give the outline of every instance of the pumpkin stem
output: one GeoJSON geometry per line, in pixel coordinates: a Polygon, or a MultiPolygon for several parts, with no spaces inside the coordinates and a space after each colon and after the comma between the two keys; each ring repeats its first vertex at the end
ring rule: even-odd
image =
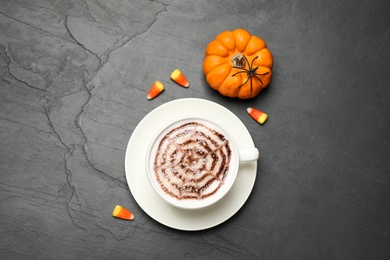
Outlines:
{"type": "Polygon", "coordinates": [[[244,55],[240,53],[239,53],[235,55],[234,55],[231,60],[233,64],[233,67],[243,69],[245,68],[246,59],[244,55]]]}
{"type": "Polygon", "coordinates": [[[264,85],[262,81],[259,76],[262,76],[267,74],[270,72],[262,73],[264,74],[256,73],[258,67],[253,68],[254,61],[258,58],[258,56],[254,57],[250,63],[244,54],[239,53],[239,54],[234,55],[232,59],[233,67],[234,68],[241,70],[237,72],[233,74],[232,73],[232,77],[240,73],[246,73],[248,77],[246,81],[237,88],[241,88],[243,86],[250,80],[250,91],[252,91],[252,81],[253,77],[254,77],[259,80],[259,82],[263,85],[264,85]],[[244,68],[247,63],[249,69],[244,68]]]}

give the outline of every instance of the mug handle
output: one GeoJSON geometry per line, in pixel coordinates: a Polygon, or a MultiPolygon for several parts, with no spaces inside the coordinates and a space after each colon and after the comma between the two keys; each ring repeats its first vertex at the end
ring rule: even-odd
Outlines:
{"type": "Polygon", "coordinates": [[[259,157],[259,152],[257,148],[250,148],[246,149],[240,149],[239,152],[239,161],[241,162],[254,161],[258,159],[259,157]]]}

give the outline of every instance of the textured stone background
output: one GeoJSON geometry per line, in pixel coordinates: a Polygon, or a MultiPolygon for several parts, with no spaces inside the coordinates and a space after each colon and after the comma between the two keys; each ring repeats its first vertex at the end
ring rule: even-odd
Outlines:
{"type": "Polygon", "coordinates": [[[390,5],[388,0],[358,1],[256,1],[210,1],[82,0],[52,1],[48,0],[14,1],[0,0],[0,259],[148,259],[152,258],[187,259],[390,259],[390,47],[390,5]],[[186,232],[170,229],[154,221],[139,208],[128,189],[124,169],[124,159],[127,143],[135,127],[146,114],[163,103],[185,97],[205,98],[221,104],[228,108],[244,122],[260,150],[257,179],[251,197],[240,211],[225,223],[209,230],[186,232]],[[208,88],[202,72],[204,48],[219,32],[243,28],[265,39],[274,56],[273,80],[270,86],[254,99],[243,101],[225,98],[208,88]],[[132,223],[112,218],[111,212],[115,204],[121,204],[132,210],[137,217],[132,223]],[[184,71],[191,84],[190,89],[178,88],[169,79],[169,75],[175,67],[184,71]],[[245,113],[248,106],[258,107],[269,114],[269,120],[261,127],[245,113]],[[155,100],[147,102],[146,94],[154,80],[162,80],[167,90],[155,100]]]}

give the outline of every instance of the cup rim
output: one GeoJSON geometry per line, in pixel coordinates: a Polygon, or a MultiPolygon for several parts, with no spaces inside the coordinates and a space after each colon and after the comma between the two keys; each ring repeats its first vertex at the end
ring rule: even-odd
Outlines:
{"type": "Polygon", "coordinates": [[[212,205],[220,200],[229,192],[233,185],[237,176],[239,167],[239,149],[233,137],[227,129],[219,122],[202,117],[189,115],[187,116],[183,116],[170,121],[162,126],[155,134],[148,145],[145,162],[145,165],[147,177],[154,191],[167,203],[178,208],[185,209],[201,209],[212,205]],[[155,180],[154,171],[151,167],[151,160],[154,160],[154,156],[151,155],[152,149],[161,136],[165,132],[174,125],[179,124],[182,120],[184,124],[187,121],[205,121],[214,126],[223,132],[224,136],[228,138],[230,144],[230,148],[235,156],[234,160],[231,160],[229,167],[228,177],[228,181],[223,183],[222,190],[217,191],[217,193],[208,198],[198,200],[200,203],[193,203],[193,199],[191,204],[188,200],[179,200],[164,192],[155,180]]]}

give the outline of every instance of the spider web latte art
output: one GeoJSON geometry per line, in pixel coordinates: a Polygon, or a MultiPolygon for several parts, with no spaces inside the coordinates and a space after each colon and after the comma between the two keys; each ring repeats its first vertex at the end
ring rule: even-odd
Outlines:
{"type": "Polygon", "coordinates": [[[158,182],[164,192],[180,200],[191,199],[201,200],[215,194],[223,184],[228,171],[231,157],[231,150],[228,141],[224,135],[214,130],[199,122],[187,122],[173,129],[163,137],[158,146],[153,167],[158,182]]]}

